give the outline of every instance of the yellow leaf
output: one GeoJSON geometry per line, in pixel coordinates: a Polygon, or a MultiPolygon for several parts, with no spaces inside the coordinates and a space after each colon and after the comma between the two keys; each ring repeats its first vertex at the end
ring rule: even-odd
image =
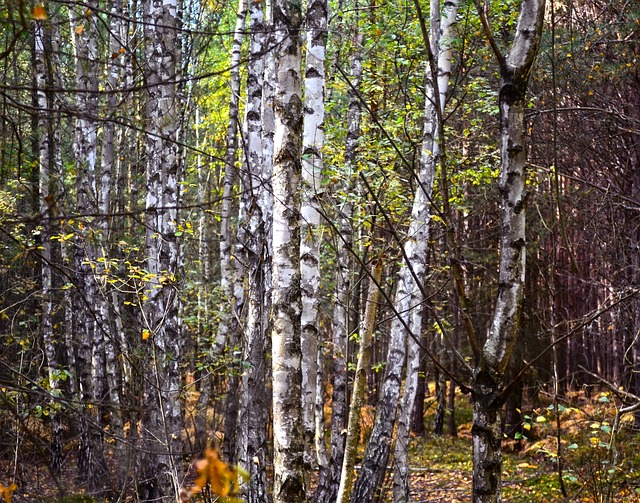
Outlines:
{"type": "Polygon", "coordinates": [[[76,27],[74,31],[75,31],[75,33],[79,35],[83,33],[85,29],[84,26],[85,25],[80,25],[76,27]]]}
{"type": "Polygon", "coordinates": [[[44,20],[48,19],[48,15],[47,15],[45,7],[42,5],[37,5],[33,8],[32,13],[32,15],[33,19],[40,20],[44,20]]]}
{"type": "Polygon", "coordinates": [[[149,339],[149,338],[151,334],[149,330],[146,329],[142,331],[142,339],[145,340],[149,339]]]}
{"type": "Polygon", "coordinates": [[[196,461],[194,465],[198,475],[190,489],[181,491],[181,500],[185,501],[198,492],[208,483],[212,492],[221,497],[221,501],[228,503],[236,501],[235,497],[240,491],[240,485],[238,479],[238,473],[246,480],[248,474],[243,470],[229,465],[220,459],[217,450],[208,447],[205,452],[205,458],[196,461]]]}
{"type": "Polygon", "coordinates": [[[6,487],[2,484],[0,482],[0,493],[4,498],[5,503],[11,503],[11,493],[17,489],[17,484],[13,483],[6,487]]]}

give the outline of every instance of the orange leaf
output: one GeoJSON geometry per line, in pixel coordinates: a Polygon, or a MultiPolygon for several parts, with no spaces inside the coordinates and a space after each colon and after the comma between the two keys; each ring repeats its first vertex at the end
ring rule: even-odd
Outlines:
{"type": "Polygon", "coordinates": [[[80,25],[74,29],[75,33],[79,35],[83,33],[85,29],[84,26],[85,25],[80,25]]]}
{"type": "Polygon", "coordinates": [[[44,20],[48,19],[48,15],[47,15],[45,7],[42,5],[37,5],[33,8],[32,13],[32,15],[33,19],[40,20],[44,20]]]}
{"type": "Polygon", "coordinates": [[[5,503],[11,503],[11,493],[17,489],[17,484],[13,483],[6,487],[2,484],[0,482],[0,493],[4,498],[5,503]]]}

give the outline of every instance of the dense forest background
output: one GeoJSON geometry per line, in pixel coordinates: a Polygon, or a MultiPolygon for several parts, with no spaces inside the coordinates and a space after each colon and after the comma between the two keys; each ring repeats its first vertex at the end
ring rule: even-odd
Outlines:
{"type": "MultiPolygon", "coordinates": [[[[554,464],[563,482],[563,460],[577,443],[563,443],[560,417],[579,397],[608,403],[618,413],[610,423],[596,423],[610,476],[620,460],[614,436],[640,429],[640,3],[625,0],[451,0],[309,0],[308,4],[275,0],[48,0],[43,3],[0,1],[0,485],[2,495],[15,501],[42,501],[80,492],[102,501],[172,501],[221,497],[251,501],[376,501],[393,471],[393,501],[409,500],[408,451],[416,436],[457,435],[457,399],[474,402],[473,445],[491,445],[489,461],[474,454],[473,501],[500,501],[501,442],[525,449],[532,423],[558,419],[554,464]],[[522,144],[507,136],[508,106],[521,106],[522,144]],[[512,315],[501,323],[503,294],[514,286],[512,315]],[[527,236],[508,237],[516,218],[525,219],[527,236]],[[524,53],[523,76],[509,74],[524,53]],[[513,205],[511,180],[523,182],[513,205]],[[506,247],[513,247],[516,262],[506,264],[506,247]],[[522,160],[519,175],[504,163],[522,160]],[[534,407],[552,415],[527,415],[534,407]]],[[[610,486],[599,501],[615,501],[612,476],[610,486]]]]}

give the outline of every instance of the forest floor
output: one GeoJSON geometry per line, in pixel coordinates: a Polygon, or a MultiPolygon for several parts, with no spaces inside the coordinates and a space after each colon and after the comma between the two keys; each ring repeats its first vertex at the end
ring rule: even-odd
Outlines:
{"type": "MultiPolygon", "coordinates": [[[[609,393],[593,393],[589,399],[576,392],[558,404],[559,423],[555,407],[542,401],[522,410],[526,425],[520,440],[505,440],[503,447],[503,499],[504,503],[555,502],[623,502],[640,503],[640,433],[631,429],[632,417],[622,417],[620,429],[614,428],[617,406],[609,393]],[[557,448],[559,424],[560,430],[562,478],[567,496],[563,496],[559,481],[557,448]]],[[[470,501],[472,472],[471,455],[471,407],[468,397],[460,395],[456,401],[457,436],[414,438],[410,449],[411,490],[414,503],[460,503],[470,501]]],[[[11,503],[57,502],[72,503],[90,503],[95,500],[78,495],[60,500],[55,497],[56,489],[40,457],[35,452],[30,456],[23,456],[18,471],[17,489],[13,493],[11,503]]],[[[0,462],[0,483],[7,485],[16,476],[15,460],[3,458],[0,462]]],[[[73,492],[74,469],[71,459],[66,465],[63,480],[66,489],[73,492]]],[[[390,475],[383,489],[383,501],[392,503],[390,475]]],[[[425,419],[428,427],[433,423],[433,403],[425,419]]],[[[201,503],[203,498],[193,497],[194,503],[201,503]]],[[[5,498],[0,486],[0,501],[5,498]]]]}
{"type": "MultiPolygon", "coordinates": [[[[633,418],[631,414],[620,418],[621,428],[614,431],[615,416],[618,409],[610,392],[594,393],[588,398],[581,393],[572,393],[558,404],[559,422],[556,413],[556,407],[543,401],[522,411],[525,422],[522,438],[518,440],[506,440],[503,444],[503,499],[504,503],[555,502],[640,502],[640,433],[631,429],[633,418]],[[558,470],[558,425],[560,432],[562,478],[566,497],[560,486],[558,470]]],[[[456,401],[457,436],[414,438],[410,453],[411,473],[411,490],[414,503],[454,503],[471,501],[472,462],[471,422],[472,410],[468,397],[460,395],[456,401]]],[[[391,488],[387,487],[386,501],[391,502],[391,488]]],[[[433,409],[426,417],[427,424],[433,420],[433,409]]]]}

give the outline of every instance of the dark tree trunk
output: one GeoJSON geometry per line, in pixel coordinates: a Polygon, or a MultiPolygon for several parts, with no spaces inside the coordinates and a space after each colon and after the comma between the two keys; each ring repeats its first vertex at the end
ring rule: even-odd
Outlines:
{"type": "MultiPolygon", "coordinates": [[[[411,420],[411,432],[415,435],[420,437],[425,436],[426,432],[424,421],[425,410],[424,405],[425,400],[428,395],[428,391],[426,375],[427,368],[426,364],[427,360],[422,349],[421,350],[421,368],[419,373],[414,407],[411,420]]],[[[422,338],[422,343],[425,344],[425,337],[422,338]]]]}

